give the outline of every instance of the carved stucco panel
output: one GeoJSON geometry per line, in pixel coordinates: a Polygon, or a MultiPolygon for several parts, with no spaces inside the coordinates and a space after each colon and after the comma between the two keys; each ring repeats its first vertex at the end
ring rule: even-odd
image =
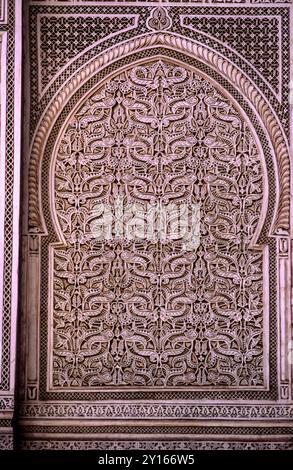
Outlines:
{"type": "MultiPolygon", "coordinates": [[[[287,227],[288,205],[288,165],[286,143],[283,138],[282,132],[279,127],[278,121],[271,112],[269,105],[250,81],[236,68],[213,52],[193,42],[172,35],[162,34],[146,36],[122,45],[116,48],[111,49],[81,70],[64,88],[57,98],[52,103],[45,114],[36,134],[32,149],[32,157],[29,177],[30,183],[31,204],[29,213],[32,233],[37,233],[40,229],[40,216],[37,189],[39,181],[35,176],[42,157],[42,153],[51,128],[59,114],[62,107],[79,88],[101,68],[108,64],[114,63],[116,59],[125,54],[130,57],[132,52],[140,50],[147,45],[150,49],[157,45],[171,46],[206,61],[218,70],[232,82],[245,96],[251,102],[252,106],[257,108],[275,149],[278,165],[278,170],[283,176],[280,202],[278,210],[275,205],[275,218],[277,217],[278,230],[282,231],[287,227]]],[[[254,232],[255,236],[254,243],[257,239],[266,214],[262,212],[259,223],[254,232]]],[[[264,345],[266,349],[264,356],[268,359],[268,327],[264,327],[266,338],[264,345]]],[[[52,362],[49,369],[47,386],[52,390],[52,362]]],[[[263,268],[266,273],[268,269],[268,260],[265,252],[263,268]]],[[[268,277],[262,291],[268,293],[268,277]]],[[[265,201],[268,188],[266,183],[263,188],[265,201]]],[[[284,344],[283,357],[287,355],[287,346],[284,344]]],[[[64,237],[59,228],[57,231],[64,243],[64,237]]],[[[51,301],[48,311],[53,312],[53,304],[51,301]]],[[[267,387],[267,382],[255,388],[267,387]]],[[[264,313],[263,318],[268,321],[268,315],[264,313]]],[[[276,378],[274,374],[272,383],[276,384],[276,378]]],[[[265,308],[268,309],[268,301],[265,301],[265,308]]],[[[53,262],[51,261],[51,272],[53,272],[53,262]]],[[[267,370],[264,377],[269,378],[267,370]]],[[[283,397],[288,396],[286,390],[283,397]]],[[[53,291],[53,286],[51,286],[51,294],[53,291]]],[[[78,388],[77,381],[74,386],[78,388]]],[[[261,169],[265,174],[265,168],[261,169]]],[[[197,385],[193,384],[195,390],[197,385]]],[[[54,225],[58,227],[58,223],[54,225]]]]}
{"type": "Polygon", "coordinates": [[[264,386],[262,251],[249,247],[260,217],[263,190],[261,158],[252,134],[234,105],[205,79],[181,65],[157,59],[135,66],[111,79],[84,101],[71,117],[60,142],[53,175],[55,192],[53,198],[58,220],[66,245],[53,251],[53,298],[52,361],[53,387],[89,387],[105,385],[152,386],[203,386],[256,388],[264,386]],[[94,213],[97,203],[112,207],[118,197],[126,208],[135,204],[134,216],[149,204],[167,209],[171,221],[170,205],[183,203],[200,207],[200,242],[198,247],[186,250],[182,236],[178,236],[176,241],[146,240],[144,235],[131,241],[124,234],[106,242],[95,238],[92,225],[102,218],[94,213]]]}
{"type": "Polygon", "coordinates": [[[290,190],[288,145],[278,119],[272,110],[268,102],[253,83],[234,65],[213,51],[194,41],[188,40],[171,34],[163,33],[143,36],[110,49],[77,72],[71,80],[67,82],[50,104],[46,110],[35,133],[31,148],[31,155],[29,173],[29,229],[33,232],[42,232],[45,228],[40,201],[40,188],[39,183],[42,158],[49,131],[64,105],[76,90],[99,70],[121,57],[127,56],[142,49],[155,47],[157,45],[162,45],[167,48],[171,48],[195,57],[214,68],[230,81],[245,97],[258,114],[259,118],[262,122],[269,137],[275,154],[277,171],[275,176],[280,185],[278,193],[279,203],[275,211],[275,219],[272,229],[273,233],[287,233],[289,225],[289,198],[290,190]]]}
{"type": "MultiPolygon", "coordinates": [[[[285,43],[287,18],[281,6],[274,24],[274,7],[244,6],[226,8],[225,16],[234,16],[233,22],[257,24],[253,9],[257,8],[262,30],[264,13],[268,11],[270,27],[279,29],[273,40],[274,48],[264,57],[251,46],[244,50],[238,36],[230,44],[217,45],[222,39],[214,28],[211,40],[204,41],[205,28],[210,26],[210,19],[202,21],[200,35],[194,34],[192,14],[210,15],[225,21],[221,7],[159,8],[139,10],[139,2],[132,2],[130,14],[138,14],[138,36],[133,28],[112,42],[91,43],[93,30],[82,46],[74,42],[51,73],[49,65],[32,62],[37,66],[32,73],[31,132],[35,132],[30,151],[28,252],[30,297],[27,306],[30,327],[37,335],[28,334],[28,356],[25,398],[18,415],[27,420],[21,424],[23,448],[106,449],[114,445],[118,448],[194,448],[283,449],[291,447],[289,422],[292,416],[288,343],[291,334],[290,317],[289,165],[286,105],[278,102],[273,92],[286,94],[286,65],[276,48],[285,43]],[[140,205],[172,196],[198,203],[202,208],[201,242],[194,252],[183,252],[181,243],[157,243],[116,240],[105,242],[91,239],[91,210],[97,202],[111,204],[121,193],[126,202],[140,205]],[[174,105],[163,98],[154,99],[159,80],[166,82],[167,96],[177,95],[174,105]],[[194,79],[207,85],[200,96],[185,91],[194,79]],[[208,420],[209,424],[198,438],[191,429],[195,420],[208,420]],[[165,107],[172,117],[159,135],[160,108],[165,107]],[[249,221],[241,226],[240,206],[249,202],[251,210],[249,221]],[[236,164],[238,153],[246,154],[245,179],[236,164]],[[42,96],[36,94],[37,70],[44,72],[42,96]],[[203,113],[201,141],[198,136],[200,126],[194,126],[192,115],[203,113]],[[169,420],[178,421],[178,435],[166,436],[170,431],[169,420]],[[222,425],[228,420],[235,425],[235,439],[222,425]],[[269,59],[276,61],[282,69],[269,74],[269,59]],[[214,431],[224,434],[219,439],[207,434],[213,420],[214,431]],[[178,30],[181,12],[190,27],[178,30]],[[159,419],[163,421],[161,428],[147,427],[159,419]],[[161,179],[155,161],[158,156],[162,166],[161,179]],[[142,421],[131,426],[121,424],[125,420],[142,421]],[[212,93],[217,93],[217,104],[208,101],[212,93]],[[252,314],[241,323],[248,306],[252,314]],[[237,233],[242,241],[243,250],[238,250],[237,233]],[[248,381],[243,372],[243,363],[249,371],[248,381]],[[194,191],[200,179],[204,182],[198,192],[194,191]],[[109,425],[119,418],[120,428],[109,425]],[[179,79],[178,83],[167,83],[170,78],[179,79]],[[144,438],[147,432],[152,433],[151,441],[144,438]],[[237,134],[246,148],[241,150],[237,134]],[[273,428],[280,419],[283,427],[273,428]],[[217,179],[209,179],[215,169],[217,179]],[[86,420],[91,420],[91,428],[86,428],[86,420]],[[199,147],[204,155],[195,155],[199,147]],[[181,419],[191,421],[185,427],[181,419]],[[225,154],[233,158],[222,161],[225,154]]],[[[40,2],[32,2],[32,18],[40,12],[45,24],[58,11],[60,32],[68,17],[82,12],[83,2],[40,2]]],[[[241,32],[245,45],[249,44],[247,30],[241,32]]],[[[110,12],[124,14],[128,6],[120,2],[123,9],[110,12]]],[[[98,2],[87,2],[86,15],[94,5],[98,2]]]]}

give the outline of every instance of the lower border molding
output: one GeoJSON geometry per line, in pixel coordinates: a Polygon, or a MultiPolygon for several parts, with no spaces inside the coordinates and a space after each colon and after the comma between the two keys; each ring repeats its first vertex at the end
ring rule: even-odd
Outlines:
{"type": "Polygon", "coordinates": [[[292,438],[290,440],[274,441],[226,441],[222,440],[212,441],[196,441],[172,440],[174,441],[162,440],[158,441],[154,440],[145,440],[141,441],[129,440],[122,440],[118,441],[108,440],[102,441],[82,440],[23,440],[21,443],[21,450],[293,450],[293,441],[292,438]]]}

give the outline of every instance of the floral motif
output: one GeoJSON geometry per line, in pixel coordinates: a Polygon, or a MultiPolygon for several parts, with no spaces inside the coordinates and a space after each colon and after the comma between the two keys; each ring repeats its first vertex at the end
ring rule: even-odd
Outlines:
{"type": "Polygon", "coordinates": [[[147,21],[147,25],[149,29],[157,31],[166,30],[167,30],[171,27],[172,23],[172,21],[167,11],[164,7],[155,7],[151,12],[150,18],[147,21]]]}

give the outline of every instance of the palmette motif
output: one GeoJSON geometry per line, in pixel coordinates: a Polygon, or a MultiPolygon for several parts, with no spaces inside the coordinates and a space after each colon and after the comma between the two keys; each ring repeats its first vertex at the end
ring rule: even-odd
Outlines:
{"type": "Polygon", "coordinates": [[[208,81],[197,73],[172,62],[155,59],[121,72],[95,90],[82,104],[68,123],[59,145],[55,168],[55,206],[58,220],[67,245],[63,248],[54,248],[53,307],[53,386],[66,388],[107,386],[204,387],[263,387],[263,334],[262,251],[248,247],[260,216],[262,197],[262,172],[259,154],[251,132],[233,104],[208,81]],[[97,204],[113,207],[118,198],[125,206],[195,204],[200,207],[200,243],[196,250],[185,251],[182,239],[126,239],[122,232],[112,239],[104,240],[93,237],[93,223],[97,217],[97,204]]]}

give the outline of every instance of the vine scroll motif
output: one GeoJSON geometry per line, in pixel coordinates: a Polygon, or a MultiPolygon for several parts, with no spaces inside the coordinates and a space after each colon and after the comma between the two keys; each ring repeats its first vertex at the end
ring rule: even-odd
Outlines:
{"type": "Polygon", "coordinates": [[[262,194],[262,171],[257,148],[250,130],[233,104],[205,79],[193,71],[165,60],[154,60],[131,68],[110,79],[82,103],[66,127],[58,149],[55,167],[55,204],[58,221],[67,244],[65,248],[54,248],[53,315],[53,387],[133,386],[263,387],[262,266],[262,252],[248,248],[260,214],[262,194]],[[198,204],[201,209],[200,244],[196,251],[183,251],[182,240],[163,241],[114,239],[101,241],[92,237],[93,210],[97,203],[113,205],[118,196],[125,204],[170,203],[198,204]]]}

